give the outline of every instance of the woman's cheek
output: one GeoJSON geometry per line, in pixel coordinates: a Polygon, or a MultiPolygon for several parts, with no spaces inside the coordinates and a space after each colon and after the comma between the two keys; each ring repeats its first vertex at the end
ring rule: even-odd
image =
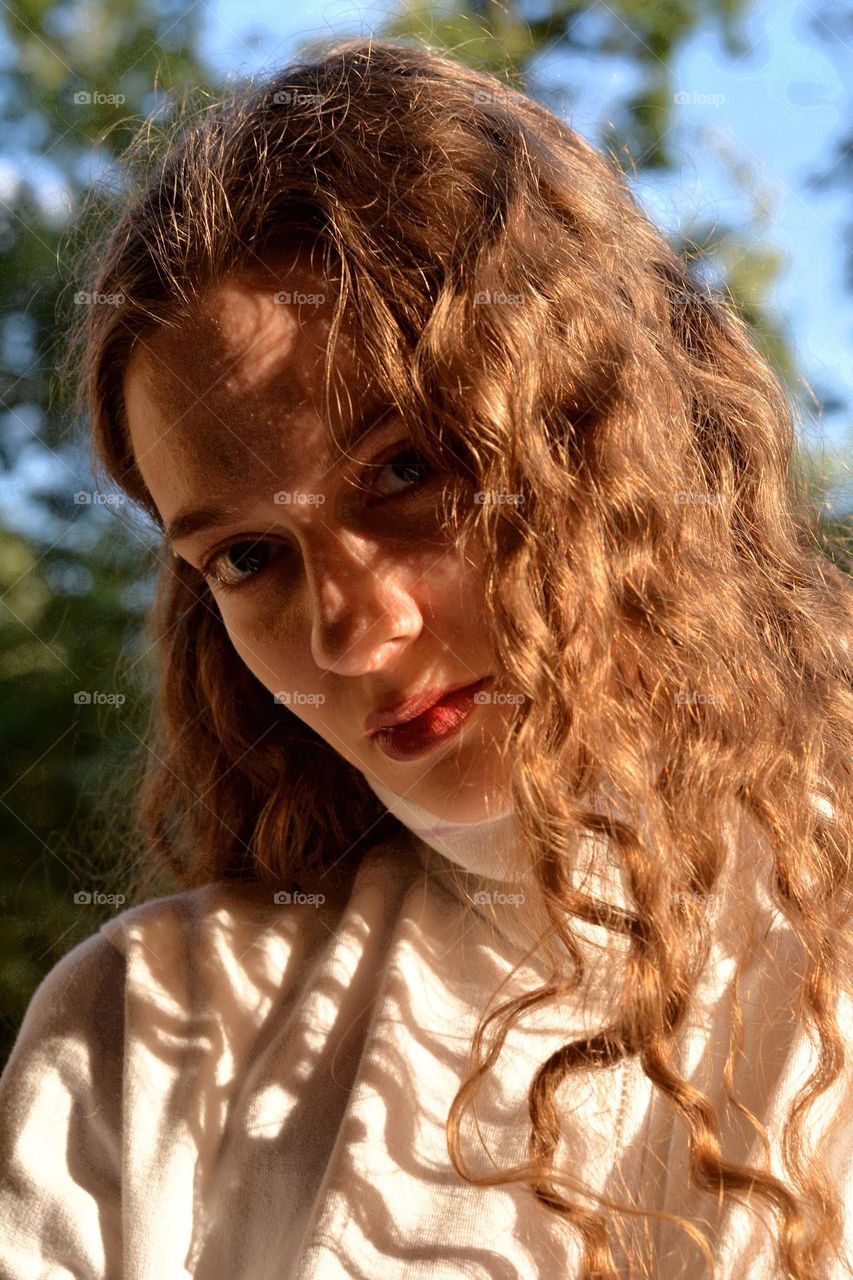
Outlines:
{"type": "Polygon", "coordinates": [[[248,669],[273,696],[287,688],[286,671],[293,671],[292,652],[292,643],[272,617],[266,623],[263,613],[255,613],[249,618],[242,608],[226,604],[220,611],[224,627],[234,650],[248,669]]]}

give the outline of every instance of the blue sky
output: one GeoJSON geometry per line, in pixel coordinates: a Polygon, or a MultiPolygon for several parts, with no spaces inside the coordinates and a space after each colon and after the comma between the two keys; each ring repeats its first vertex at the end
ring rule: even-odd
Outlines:
{"type": "MultiPolygon", "coordinates": [[[[818,396],[832,391],[851,401],[847,411],[802,422],[803,437],[832,446],[853,443],[853,293],[844,290],[844,221],[853,219],[851,191],[808,191],[813,175],[829,166],[835,143],[853,117],[853,49],[819,17],[833,9],[794,0],[765,0],[755,6],[742,27],[752,50],[737,59],[728,54],[712,26],[702,30],[682,49],[674,68],[674,88],[690,97],[677,107],[672,141],[680,160],[679,168],[664,180],[645,178],[637,189],[645,208],[664,229],[686,228],[696,214],[747,224],[753,209],[725,160],[728,155],[749,166],[767,212],[759,243],[779,250],[786,264],[769,301],[772,309],[784,319],[801,374],[818,396]]],[[[302,38],[374,32],[394,7],[388,3],[360,4],[353,0],[294,0],[285,10],[278,0],[255,0],[248,11],[234,0],[204,0],[208,19],[202,52],[217,69],[238,74],[269,69],[292,54],[302,38]]],[[[548,57],[541,70],[578,93],[569,118],[573,126],[590,139],[636,80],[635,64],[618,58],[568,58],[548,57]]],[[[604,7],[592,4],[580,20],[589,25],[599,21],[604,7]]]]}
{"type": "MultiPolygon", "coordinates": [[[[712,25],[700,30],[682,50],[674,66],[673,89],[684,98],[674,107],[674,127],[669,138],[678,159],[677,169],[663,178],[643,176],[634,187],[649,214],[666,230],[688,229],[695,216],[749,226],[754,216],[753,199],[738,182],[737,167],[745,165],[760,194],[763,216],[756,235],[757,246],[779,251],[785,264],[767,305],[787,331],[801,377],[819,400],[834,394],[849,402],[840,413],[816,406],[798,423],[805,443],[853,451],[853,291],[845,290],[844,230],[853,220],[853,191],[809,189],[817,173],[830,167],[836,143],[853,120],[853,45],[832,31],[825,16],[842,9],[842,0],[832,0],[819,10],[803,0],[760,0],[742,26],[750,51],[736,58],[727,52],[712,25]]],[[[301,40],[376,32],[393,7],[388,0],[373,4],[334,0],[254,0],[249,9],[233,0],[197,0],[204,12],[202,55],[222,76],[269,70],[293,56],[301,40]]],[[[591,140],[638,81],[637,65],[630,59],[550,54],[539,65],[539,77],[572,92],[569,122],[591,140]]],[[[20,437],[19,464],[11,475],[0,477],[0,496],[8,524],[54,537],[63,529],[28,492],[55,479],[57,460],[37,444],[35,417],[30,425],[23,405],[11,422],[7,415],[3,429],[20,437]]],[[[57,203],[57,215],[64,221],[62,182],[47,158],[33,164],[45,204],[57,203]]],[[[15,161],[0,154],[0,199],[15,176],[15,161]]],[[[601,3],[590,5],[577,21],[592,29],[607,13],[601,3]]],[[[64,471],[61,482],[90,489],[91,476],[70,477],[64,471]]]]}

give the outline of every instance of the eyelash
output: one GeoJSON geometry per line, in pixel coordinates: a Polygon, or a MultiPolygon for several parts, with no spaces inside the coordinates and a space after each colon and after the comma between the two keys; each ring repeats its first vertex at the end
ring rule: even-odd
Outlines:
{"type": "MultiPolygon", "coordinates": [[[[208,581],[209,585],[214,586],[220,591],[233,591],[242,588],[258,579],[271,562],[270,561],[238,582],[228,582],[214,574],[211,569],[218,559],[235,547],[263,545],[262,540],[253,543],[251,539],[241,539],[214,550],[202,565],[200,572],[208,581]]],[[[432,469],[428,459],[413,446],[409,445],[392,454],[384,463],[377,462],[369,464],[366,470],[376,470],[380,472],[395,463],[402,457],[409,455],[416,455],[428,468],[432,469]]],[[[404,498],[421,487],[425,481],[416,481],[412,488],[399,493],[390,495],[383,501],[390,501],[398,497],[404,498]]]]}

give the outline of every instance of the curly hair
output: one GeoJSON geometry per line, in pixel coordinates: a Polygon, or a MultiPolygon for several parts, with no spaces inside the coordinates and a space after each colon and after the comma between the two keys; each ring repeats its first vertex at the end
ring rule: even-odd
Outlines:
{"type": "MultiPolygon", "coordinates": [[[[506,748],[523,845],[517,854],[541,895],[536,945],[548,959],[550,982],[482,1014],[447,1122],[448,1151],[459,1175],[483,1187],[524,1180],[536,1205],[581,1233],[584,1280],[617,1276],[604,1215],[572,1194],[578,1183],[558,1167],[559,1089],[576,1076],[635,1058],[688,1130],[690,1183],[721,1199],[758,1199],[775,1212],[779,1276],[813,1280],[842,1239],[841,1199],[805,1136],[810,1109],[850,1065],[838,1010],[851,993],[851,605],[849,581],[819,547],[816,514],[792,464],[796,441],[788,396],[729,299],[705,287],[640,207],[616,165],[528,95],[419,42],[352,39],[303,55],[264,79],[244,81],[155,137],[149,120],[123,157],[127,182],[121,209],[92,251],[85,287],[122,305],[87,307],[75,334],[79,404],[91,427],[94,465],[161,525],[133,458],[121,391],[133,344],[190,318],[204,289],[281,249],[318,245],[339,286],[332,335],[350,323],[371,372],[398,405],[415,446],[469,487],[452,493],[445,514],[460,542],[476,531],[486,546],[485,594],[500,668],[519,695],[506,748]],[[785,1176],[726,1157],[716,1107],[679,1070],[678,1047],[709,952],[713,912],[731,858],[747,859],[748,878],[765,872],[774,910],[796,937],[803,960],[793,1024],[819,1037],[818,1064],[784,1119],[785,1176]],[[527,1012],[581,990],[583,925],[602,930],[621,966],[602,1025],[566,1044],[537,1069],[529,1094],[529,1160],[520,1166],[475,1175],[460,1151],[460,1122],[512,1026],[527,1012]],[[581,891],[573,879],[582,835],[610,848],[628,889],[626,907],[581,891]],[[520,502],[470,502],[470,491],[522,495],[520,502]]],[[[262,688],[233,651],[207,583],[194,567],[164,555],[151,616],[161,671],[137,812],[149,866],[166,867],[183,888],[228,878],[306,885],[355,859],[395,825],[355,768],[262,688]]],[[[730,1107],[763,1129],[733,1088],[740,1010],[736,980],[724,1085],[730,1107]]],[[[597,1197],[618,1215],[668,1216],[597,1197]]],[[[706,1236],[679,1217],[710,1263],[706,1236]]],[[[738,975],[754,954],[743,928],[738,975]]]]}

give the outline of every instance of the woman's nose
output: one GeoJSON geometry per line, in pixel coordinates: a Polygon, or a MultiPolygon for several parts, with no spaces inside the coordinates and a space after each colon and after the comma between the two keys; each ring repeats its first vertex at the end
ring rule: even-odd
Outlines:
{"type": "Polygon", "coordinates": [[[322,546],[306,557],[306,571],[308,583],[312,655],[318,666],[342,675],[356,675],[378,668],[417,638],[424,624],[414,590],[419,575],[414,567],[379,551],[376,543],[348,532],[328,531],[322,546]]]}

